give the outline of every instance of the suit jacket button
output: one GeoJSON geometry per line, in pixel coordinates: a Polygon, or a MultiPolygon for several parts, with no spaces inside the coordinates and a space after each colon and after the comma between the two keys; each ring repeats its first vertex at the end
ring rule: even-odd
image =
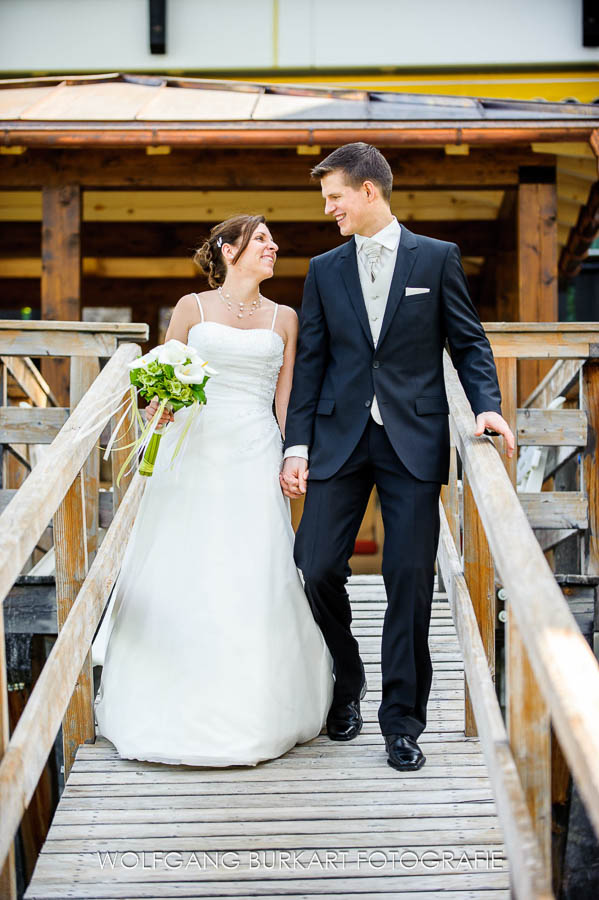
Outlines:
{"type": "Polygon", "coordinates": [[[372,401],[368,400],[364,402],[366,407],[370,407],[371,406],[371,402],[372,401]]]}
{"type": "Polygon", "coordinates": [[[377,360],[375,360],[372,365],[374,369],[378,369],[380,366],[380,362],[377,360]]]}

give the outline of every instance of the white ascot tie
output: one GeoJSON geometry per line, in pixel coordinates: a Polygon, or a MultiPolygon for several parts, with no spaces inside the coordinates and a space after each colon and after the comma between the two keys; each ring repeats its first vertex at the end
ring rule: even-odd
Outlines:
{"type": "Polygon", "coordinates": [[[366,239],[362,245],[362,249],[367,258],[371,280],[374,281],[380,266],[380,261],[382,246],[379,242],[371,239],[366,239]]]}

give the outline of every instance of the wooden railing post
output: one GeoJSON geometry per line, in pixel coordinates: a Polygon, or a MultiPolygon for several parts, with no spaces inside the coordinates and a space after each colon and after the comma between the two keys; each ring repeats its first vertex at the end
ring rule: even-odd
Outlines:
{"type": "MultiPolygon", "coordinates": [[[[5,649],[4,614],[3,603],[0,603],[0,762],[8,747],[10,736],[8,700],[8,688],[5,649]]],[[[12,842],[4,864],[0,869],[0,896],[5,900],[16,900],[17,893],[16,888],[16,878],[14,842],[12,842]]]]}
{"type": "MultiPolygon", "coordinates": [[[[546,864],[550,867],[551,857],[551,744],[550,723],[547,706],[531,667],[508,597],[506,608],[505,647],[506,691],[506,712],[508,736],[542,854],[546,864]]],[[[517,440],[517,359],[509,357],[496,360],[502,400],[502,412],[517,440]]],[[[516,488],[517,445],[511,461],[504,453],[502,459],[512,483],[516,488]]]]}
{"type": "MultiPolygon", "coordinates": [[[[113,512],[116,512],[135,474],[135,469],[123,476],[117,487],[117,478],[120,470],[131,450],[127,445],[132,443],[135,439],[137,434],[135,409],[131,407],[120,429],[117,439],[117,448],[111,451],[111,459],[113,490],[113,512]]],[[[123,412],[112,418],[112,426],[114,429],[123,412]]],[[[123,395],[123,400],[128,400],[130,396],[130,390],[123,395]]]]}
{"type": "Polygon", "coordinates": [[[453,437],[451,437],[449,477],[447,485],[442,485],[441,492],[441,500],[443,504],[451,533],[458,555],[461,555],[460,505],[459,503],[457,461],[457,453],[453,437]]]}
{"type": "Polygon", "coordinates": [[[581,408],[586,412],[588,425],[587,446],[583,453],[583,489],[586,493],[588,501],[588,527],[584,540],[583,574],[595,575],[599,574],[599,359],[585,361],[582,376],[581,408]]]}
{"type": "Polygon", "coordinates": [[[533,672],[508,598],[506,632],[506,712],[508,736],[541,851],[546,865],[551,867],[551,743],[550,720],[548,709],[533,672]]]}
{"type": "MultiPolygon", "coordinates": [[[[493,561],[485,533],[465,470],[463,476],[463,498],[464,514],[463,537],[464,575],[478,624],[492,679],[495,680],[495,598],[493,561]]],[[[474,714],[466,683],[465,688],[465,735],[474,736],[477,732],[474,714]]]]}
{"type": "MultiPolygon", "coordinates": [[[[87,574],[88,563],[86,547],[84,479],[83,468],[68,490],[54,517],[55,552],[56,556],[56,589],[58,624],[59,631],[64,625],[87,574]]],[[[95,733],[93,706],[93,676],[90,649],[86,658],[63,720],[64,777],[66,782],[79,745],[89,738],[93,738],[95,733]]]]}
{"type": "MultiPolygon", "coordinates": [[[[92,562],[97,548],[99,520],[99,475],[100,459],[98,448],[92,450],[83,467],[86,529],[87,550],[89,565],[92,562]]],[[[70,408],[71,414],[100,372],[99,358],[95,357],[72,357],[70,369],[70,408]]]]}

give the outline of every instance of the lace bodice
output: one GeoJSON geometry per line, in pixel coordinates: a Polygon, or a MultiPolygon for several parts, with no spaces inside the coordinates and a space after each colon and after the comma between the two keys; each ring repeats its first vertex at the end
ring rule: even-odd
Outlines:
{"type": "Polygon", "coordinates": [[[269,329],[243,329],[211,321],[203,321],[191,327],[187,340],[219,374],[210,379],[206,387],[207,407],[240,404],[244,409],[260,407],[265,410],[271,411],[279,372],[283,362],[284,341],[276,331],[269,329]]]}

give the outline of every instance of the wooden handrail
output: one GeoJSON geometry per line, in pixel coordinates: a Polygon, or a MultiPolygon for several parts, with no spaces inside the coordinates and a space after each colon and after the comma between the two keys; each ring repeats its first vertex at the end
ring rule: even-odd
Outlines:
{"type": "Polygon", "coordinates": [[[498,573],[506,591],[541,691],[549,709],[559,740],[595,829],[599,835],[599,719],[596,712],[599,707],[599,666],[576,624],[535,537],[505,469],[491,441],[486,437],[474,438],[474,416],[447,352],[444,357],[445,380],[451,415],[452,432],[479,512],[498,573]]]}
{"type": "Polygon", "coordinates": [[[117,390],[125,391],[128,383],[126,364],[140,354],[139,345],[127,343],[120,346],[62,428],[42,459],[34,469],[0,517],[0,601],[3,601],[56,510],[96,443],[103,427],[102,422],[86,437],[76,443],[75,438],[89,423],[93,412],[117,390]]]}
{"type": "Polygon", "coordinates": [[[0,763],[0,807],[2,811],[2,827],[0,831],[0,868],[4,862],[23,814],[30,801],[62,721],[93,638],[105,604],[118,573],[130,531],[145,485],[145,480],[136,474],[108,530],[100,548],[74,604],[61,630],[14,731],[5,754],[0,763]]]}
{"type": "Polygon", "coordinates": [[[438,558],[464,660],[464,667],[481,742],[486,760],[502,826],[513,882],[516,887],[519,900],[526,898],[553,898],[550,877],[541,855],[517,769],[513,758],[472,603],[443,504],[440,502],[440,534],[438,558]]]}

